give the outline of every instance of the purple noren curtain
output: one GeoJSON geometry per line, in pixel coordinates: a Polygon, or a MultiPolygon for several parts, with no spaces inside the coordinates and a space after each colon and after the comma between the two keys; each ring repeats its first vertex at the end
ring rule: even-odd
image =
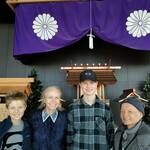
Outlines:
{"type": "Polygon", "coordinates": [[[89,11],[87,8],[89,4],[90,3],[74,2],[60,2],[62,3],[56,2],[51,2],[49,3],[45,3],[25,4],[21,4],[16,7],[16,20],[15,24],[14,45],[14,55],[17,55],[28,54],[46,52],[61,48],[63,47],[71,44],[82,38],[88,32],[89,28],[89,21],[88,17],[89,15],[89,11]]]}
{"type": "Polygon", "coordinates": [[[39,53],[52,51],[66,46],[71,44],[79,40],[89,32],[90,28],[90,23],[93,29],[95,35],[102,39],[111,43],[122,45],[130,48],[142,50],[150,50],[150,1],[146,0],[139,1],[131,0],[112,0],[114,1],[106,0],[93,0],[91,8],[92,18],[91,23],[90,20],[90,4],[88,1],[78,2],[57,2],[41,3],[23,4],[17,5],[16,10],[16,17],[14,39],[14,46],[13,50],[15,56],[27,54],[39,53]]]}

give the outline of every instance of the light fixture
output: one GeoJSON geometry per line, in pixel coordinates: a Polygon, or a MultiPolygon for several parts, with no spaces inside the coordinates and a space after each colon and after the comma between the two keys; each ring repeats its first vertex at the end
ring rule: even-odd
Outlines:
{"type": "Polygon", "coordinates": [[[92,33],[92,27],[90,30],[90,34],[86,35],[89,37],[89,49],[93,49],[94,48],[93,43],[93,38],[95,37],[92,33]]]}
{"type": "Polygon", "coordinates": [[[95,36],[91,33],[93,32],[92,29],[92,0],[90,0],[90,9],[89,7],[90,13],[90,33],[86,35],[89,37],[89,49],[93,49],[94,48],[93,43],[93,39],[95,36]]]}

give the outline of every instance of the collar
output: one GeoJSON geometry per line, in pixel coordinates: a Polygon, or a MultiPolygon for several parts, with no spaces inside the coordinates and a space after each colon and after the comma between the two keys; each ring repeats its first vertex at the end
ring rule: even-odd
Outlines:
{"type": "Polygon", "coordinates": [[[53,123],[55,123],[58,116],[58,111],[56,110],[53,114],[49,115],[44,109],[42,112],[42,119],[44,123],[49,117],[50,117],[53,123]]]}
{"type": "Polygon", "coordinates": [[[129,129],[124,125],[122,123],[117,130],[119,132],[124,132],[125,131],[129,133],[127,134],[134,133],[140,128],[140,127],[142,123],[142,120],[140,120],[135,126],[129,129]]]}
{"type": "Polygon", "coordinates": [[[134,135],[137,135],[137,132],[139,128],[140,127],[142,122],[141,123],[141,119],[135,126],[129,129],[125,129],[122,136],[123,138],[123,140],[126,140],[130,138],[128,137],[134,137],[134,135]]]}
{"type": "Polygon", "coordinates": [[[125,131],[127,134],[131,134],[136,133],[139,128],[141,125],[141,121],[142,123],[141,119],[134,127],[127,129],[125,131]]]}
{"type": "MultiPolygon", "coordinates": [[[[101,104],[101,102],[100,98],[96,95],[95,96],[95,102],[92,106],[96,104],[97,103],[101,104]]],[[[83,96],[84,96],[83,94],[80,98],[81,102],[85,105],[89,105],[84,101],[83,96]]]]}

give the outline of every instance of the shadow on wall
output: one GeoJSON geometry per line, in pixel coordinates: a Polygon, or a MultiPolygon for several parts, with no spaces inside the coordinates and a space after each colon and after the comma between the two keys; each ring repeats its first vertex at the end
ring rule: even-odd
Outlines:
{"type": "Polygon", "coordinates": [[[121,125],[120,112],[120,105],[118,101],[117,102],[117,98],[116,100],[110,101],[110,106],[113,116],[115,124],[117,127],[121,125]]]}
{"type": "Polygon", "coordinates": [[[46,53],[41,53],[29,55],[25,55],[16,57],[18,59],[22,61],[22,63],[30,65],[36,64],[37,65],[45,65],[50,63],[54,63],[58,62],[60,64],[65,64],[70,65],[70,61],[77,64],[82,63],[92,63],[94,62],[95,64],[100,62],[104,63],[109,61],[110,58],[112,62],[112,65],[120,65],[124,64],[129,65],[134,65],[145,64],[150,63],[150,51],[135,50],[131,49],[118,45],[114,45],[106,42],[98,38],[94,38],[94,49],[92,50],[91,51],[88,47],[88,39],[89,38],[85,37],[84,38],[77,42],[69,46],[56,50],[46,53]]]}

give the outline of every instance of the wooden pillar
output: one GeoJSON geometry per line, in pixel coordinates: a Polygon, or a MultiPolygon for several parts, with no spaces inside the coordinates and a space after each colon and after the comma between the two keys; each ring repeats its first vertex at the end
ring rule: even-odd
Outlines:
{"type": "Polygon", "coordinates": [[[77,99],[79,99],[80,95],[80,85],[78,83],[77,88],[77,99]]]}
{"type": "Polygon", "coordinates": [[[105,88],[104,90],[104,84],[100,84],[97,88],[97,94],[101,99],[105,99],[105,90],[104,92],[105,88]]]}
{"type": "Polygon", "coordinates": [[[7,109],[6,108],[6,104],[2,103],[4,104],[0,104],[0,121],[1,121],[7,117],[8,115],[7,109]]]}

